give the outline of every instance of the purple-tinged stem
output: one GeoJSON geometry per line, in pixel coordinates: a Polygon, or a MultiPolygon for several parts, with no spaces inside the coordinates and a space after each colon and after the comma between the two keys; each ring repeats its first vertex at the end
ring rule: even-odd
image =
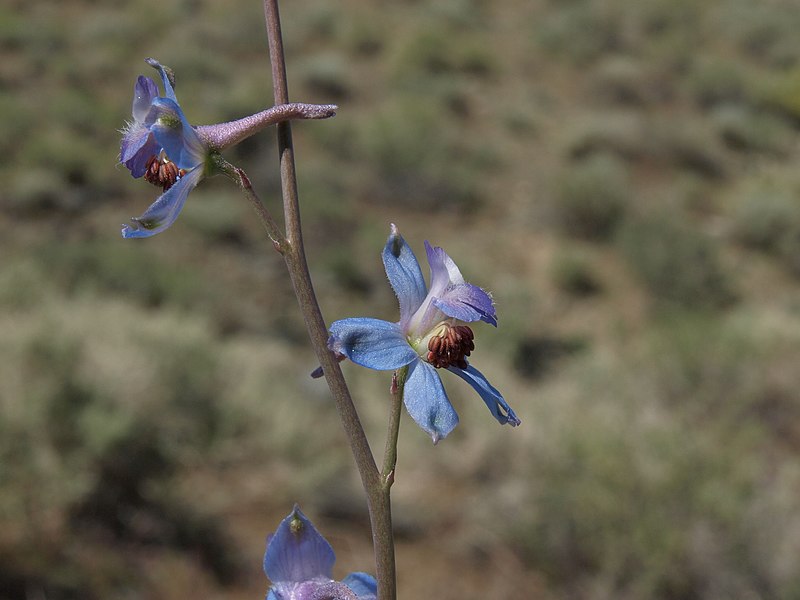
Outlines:
{"type": "MultiPolygon", "coordinates": [[[[284,256],[312,344],[335,402],[367,496],[375,557],[379,600],[396,600],[396,581],[389,487],[383,483],[350,393],[336,357],[327,347],[328,331],[317,300],[309,273],[303,245],[294,156],[290,122],[278,122],[277,130],[287,243],[284,256]]],[[[288,103],[288,89],[278,4],[277,0],[264,0],[264,5],[275,101],[276,105],[288,103]]]]}

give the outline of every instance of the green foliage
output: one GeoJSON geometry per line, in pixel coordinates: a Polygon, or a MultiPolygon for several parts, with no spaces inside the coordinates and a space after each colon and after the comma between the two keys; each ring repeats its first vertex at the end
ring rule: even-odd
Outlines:
{"type": "Polygon", "coordinates": [[[735,151],[758,153],[776,156],[784,156],[790,151],[792,144],[792,136],[785,120],[773,114],[753,110],[742,106],[730,105],[723,105],[714,110],[710,116],[714,123],[718,127],[719,133],[725,145],[735,151]]]}
{"type": "MultiPolygon", "coordinates": [[[[369,313],[396,319],[396,303],[382,278],[379,251],[391,220],[412,240],[441,243],[459,261],[468,280],[493,289],[501,327],[481,330],[474,363],[504,392],[524,422],[513,432],[499,428],[467,385],[445,382],[463,424],[435,450],[405,427],[395,497],[398,532],[426,569],[400,580],[403,597],[663,600],[800,597],[797,532],[800,522],[797,292],[800,252],[797,122],[800,12],[796,0],[583,0],[497,3],[484,0],[432,0],[376,5],[306,0],[281,4],[292,100],[341,104],[335,120],[293,125],[306,244],[327,319],[369,313]],[[594,243],[616,236],[618,246],[600,249],[594,243]],[[532,221],[539,203],[551,218],[532,221]]],[[[281,266],[236,188],[218,177],[193,192],[176,228],[142,244],[118,239],[118,224],[143,210],[158,192],[115,165],[136,75],[155,75],[140,59],[151,54],[177,70],[179,98],[192,123],[235,119],[272,103],[261,4],[203,0],[35,3],[12,0],[0,9],[0,180],[0,575],[0,594],[12,598],[118,598],[255,597],[264,590],[260,577],[234,578],[260,550],[261,538],[296,500],[329,516],[359,569],[371,569],[358,486],[325,385],[307,376],[316,365],[281,266]]],[[[273,129],[224,153],[246,169],[270,210],[280,212],[273,129]]],[[[384,434],[387,377],[344,364],[370,440],[384,434]]]]}
{"type": "Polygon", "coordinates": [[[762,82],[759,91],[759,99],[769,108],[796,121],[800,119],[800,66],[793,69],[773,75],[762,82]]]}
{"type": "Polygon", "coordinates": [[[570,250],[560,252],[555,258],[551,266],[551,277],[558,288],[576,297],[584,297],[593,295],[599,292],[602,286],[597,276],[595,267],[587,252],[570,250]]]}
{"type": "Polygon", "coordinates": [[[433,76],[446,74],[451,76],[466,75],[478,77],[486,77],[496,72],[495,60],[489,49],[474,36],[467,36],[457,31],[451,31],[446,35],[442,34],[441,28],[425,28],[403,41],[403,46],[395,57],[396,65],[395,70],[398,77],[418,76],[422,74],[433,76]]]}
{"type": "Polygon", "coordinates": [[[638,276],[658,303],[691,309],[714,309],[729,305],[734,299],[733,285],[720,257],[718,248],[709,238],[685,225],[666,213],[657,213],[642,217],[633,217],[625,221],[619,235],[619,247],[629,265],[638,276]]]}
{"type": "Polygon", "coordinates": [[[800,180],[792,170],[788,172],[777,171],[762,173],[744,182],[733,198],[733,214],[735,234],[738,240],[747,245],[770,253],[780,258],[785,265],[796,275],[800,275],[800,260],[798,256],[800,240],[800,180]]]}
{"type": "Polygon", "coordinates": [[[582,65],[597,59],[607,53],[623,50],[624,43],[617,25],[619,16],[607,5],[591,2],[575,2],[574,4],[552,11],[536,24],[535,38],[540,46],[548,53],[576,64],[582,65]]]}
{"type": "Polygon", "coordinates": [[[556,196],[554,210],[558,224],[569,235],[595,240],[606,240],[613,234],[631,201],[631,194],[626,165],[611,155],[596,155],[572,165],[570,169],[562,174],[557,184],[556,196]]]}
{"type": "Polygon", "coordinates": [[[721,58],[713,55],[709,57],[699,56],[692,64],[686,79],[687,87],[694,98],[702,107],[708,107],[722,103],[732,104],[742,102],[748,98],[748,75],[740,62],[721,58]]]}
{"type": "Polygon", "coordinates": [[[468,212],[473,211],[480,205],[479,172],[482,162],[463,142],[442,134],[441,117],[437,111],[422,104],[406,102],[391,105],[367,121],[360,127],[359,152],[370,164],[373,179],[365,191],[372,199],[396,206],[437,211],[457,209],[468,212]]]}
{"type": "Polygon", "coordinates": [[[169,304],[188,306],[207,301],[208,290],[204,290],[197,273],[183,265],[172,265],[163,259],[140,248],[133,248],[120,242],[99,242],[81,244],[52,243],[42,246],[39,251],[42,260],[51,269],[52,275],[62,288],[72,293],[87,289],[122,295],[143,305],[154,306],[169,304]]]}
{"type": "Polygon", "coordinates": [[[723,594],[734,598],[765,589],[778,598],[796,588],[800,573],[772,568],[794,533],[776,526],[774,509],[795,523],[800,505],[796,497],[797,471],[790,447],[772,454],[762,453],[777,420],[766,407],[767,398],[777,398],[788,429],[780,437],[787,440],[800,424],[792,387],[797,384],[797,331],[754,336],[752,319],[720,320],[706,317],[669,319],[653,330],[644,346],[629,349],[620,359],[573,366],[569,376],[578,377],[573,390],[555,400],[542,414],[544,431],[559,427],[559,445],[545,439],[528,457],[527,497],[516,502],[531,506],[507,529],[530,565],[544,572],[559,596],[582,595],[587,586],[617,598],[704,598],[723,594]],[[765,527],[771,535],[754,539],[753,532],[765,527]],[[766,470],[775,475],[764,485],[766,470]]]}

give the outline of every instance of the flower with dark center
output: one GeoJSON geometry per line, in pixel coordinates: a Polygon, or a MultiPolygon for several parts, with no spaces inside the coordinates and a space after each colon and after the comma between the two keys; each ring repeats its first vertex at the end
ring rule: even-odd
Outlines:
{"type": "Polygon", "coordinates": [[[159,72],[165,95],[160,96],[157,84],[151,78],[139,76],[134,87],[132,114],[133,120],[124,127],[120,151],[120,162],[128,168],[134,178],[142,177],[148,182],[162,188],[163,193],[141,216],[132,218],[131,223],[122,226],[122,236],[128,238],[149,237],[167,229],[178,217],[190,192],[195,188],[203,177],[226,171],[232,167],[221,158],[220,152],[270,125],[289,119],[320,119],[334,116],[337,107],[333,105],[318,105],[295,103],[279,105],[238,120],[214,125],[193,127],[188,121],[175,97],[173,72],[151,57],[145,61],[159,72]]]}
{"type": "Polygon", "coordinates": [[[410,247],[392,224],[390,235],[383,251],[383,260],[387,276],[398,298],[400,306],[400,321],[395,323],[369,318],[351,318],[334,322],[330,328],[329,348],[339,356],[345,357],[362,366],[378,370],[395,370],[408,367],[403,389],[403,399],[408,412],[421,428],[430,435],[435,443],[449,434],[458,422],[458,416],[447,396],[438,373],[438,369],[445,369],[462,378],[475,389],[500,424],[519,425],[520,421],[503,397],[467,359],[475,348],[473,331],[466,323],[481,321],[497,326],[497,319],[493,300],[486,291],[465,281],[458,268],[442,248],[425,243],[426,252],[431,271],[430,288],[426,286],[419,264],[410,247]]]}

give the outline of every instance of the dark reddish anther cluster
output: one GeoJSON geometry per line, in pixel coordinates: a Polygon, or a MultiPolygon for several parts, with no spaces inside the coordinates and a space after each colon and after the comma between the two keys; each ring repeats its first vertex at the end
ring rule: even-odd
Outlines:
{"type": "Polygon", "coordinates": [[[154,154],[148,161],[146,167],[146,171],[143,178],[150,183],[157,186],[162,187],[164,192],[174,185],[178,179],[186,173],[185,169],[180,169],[172,162],[165,158],[163,160],[154,154]]]}
{"type": "Polygon", "coordinates": [[[431,338],[428,344],[427,362],[437,368],[446,368],[452,366],[456,366],[462,369],[466,369],[468,365],[465,359],[474,349],[474,334],[468,326],[458,325],[448,327],[441,335],[437,335],[431,338]]]}

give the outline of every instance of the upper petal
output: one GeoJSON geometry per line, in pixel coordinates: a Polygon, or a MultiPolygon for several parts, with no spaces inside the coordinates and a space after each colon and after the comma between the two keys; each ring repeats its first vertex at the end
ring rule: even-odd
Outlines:
{"type": "Polygon", "coordinates": [[[426,296],[427,290],[420,266],[411,248],[399,233],[396,226],[392,223],[391,230],[382,254],[383,262],[387,276],[400,304],[401,327],[408,323],[411,316],[422,303],[426,296]]]}
{"type": "Polygon", "coordinates": [[[297,504],[291,514],[281,522],[274,535],[268,539],[263,565],[266,575],[273,583],[290,582],[302,582],[321,578],[328,581],[332,579],[332,569],[335,562],[335,555],[331,546],[299,509],[297,504]]]}
{"type": "Polygon", "coordinates": [[[149,237],[167,229],[177,218],[185,203],[187,196],[199,182],[202,177],[202,169],[194,169],[183,176],[168,190],[159,197],[140,217],[131,219],[132,224],[123,226],[121,231],[124,238],[131,238],[149,237]]]}
{"type": "Polygon", "coordinates": [[[346,576],[342,583],[346,584],[357,596],[361,600],[377,600],[377,582],[373,576],[363,572],[354,572],[346,576]]]}
{"type": "Polygon", "coordinates": [[[406,365],[418,357],[405,338],[398,324],[371,318],[350,318],[334,322],[329,329],[331,334],[328,344],[331,350],[345,356],[359,365],[378,370],[394,370],[406,365]]]}
{"type": "Polygon", "coordinates": [[[438,373],[431,365],[421,360],[417,360],[410,364],[404,387],[403,398],[407,410],[416,423],[432,437],[434,444],[448,435],[458,423],[458,416],[447,396],[438,373]]]}
{"type": "Polygon", "coordinates": [[[158,89],[155,83],[151,78],[143,76],[139,76],[134,87],[134,97],[132,105],[132,115],[135,121],[144,122],[146,118],[152,102],[158,95],[158,89]]]}
{"type": "Polygon", "coordinates": [[[448,287],[452,284],[460,284],[464,283],[464,279],[455,263],[441,247],[433,247],[425,240],[426,252],[431,271],[430,292],[432,296],[439,297],[444,291],[448,287]]]}
{"type": "Polygon", "coordinates": [[[438,297],[433,299],[433,304],[448,316],[467,322],[481,320],[497,327],[496,312],[492,298],[488,293],[479,287],[468,283],[461,283],[448,288],[438,297]]]}
{"type": "Polygon", "coordinates": [[[503,397],[501,393],[489,383],[485,376],[472,366],[468,365],[467,369],[462,369],[455,367],[448,367],[449,370],[469,383],[479,394],[495,418],[502,424],[508,424],[512,426],[520,425],[520,421],[503,397]]]}
{"type": "Polygon", "coordinates": [[[151,105],[158,111],[158,116],[151,129],[156,139],[163,149],[169,159],[182,169],[191,169],[204,162],[209,150],[199,137],[193,127],[189,124],[180,107],[175,101],[167,98],[156,98],[151,105]]]}

